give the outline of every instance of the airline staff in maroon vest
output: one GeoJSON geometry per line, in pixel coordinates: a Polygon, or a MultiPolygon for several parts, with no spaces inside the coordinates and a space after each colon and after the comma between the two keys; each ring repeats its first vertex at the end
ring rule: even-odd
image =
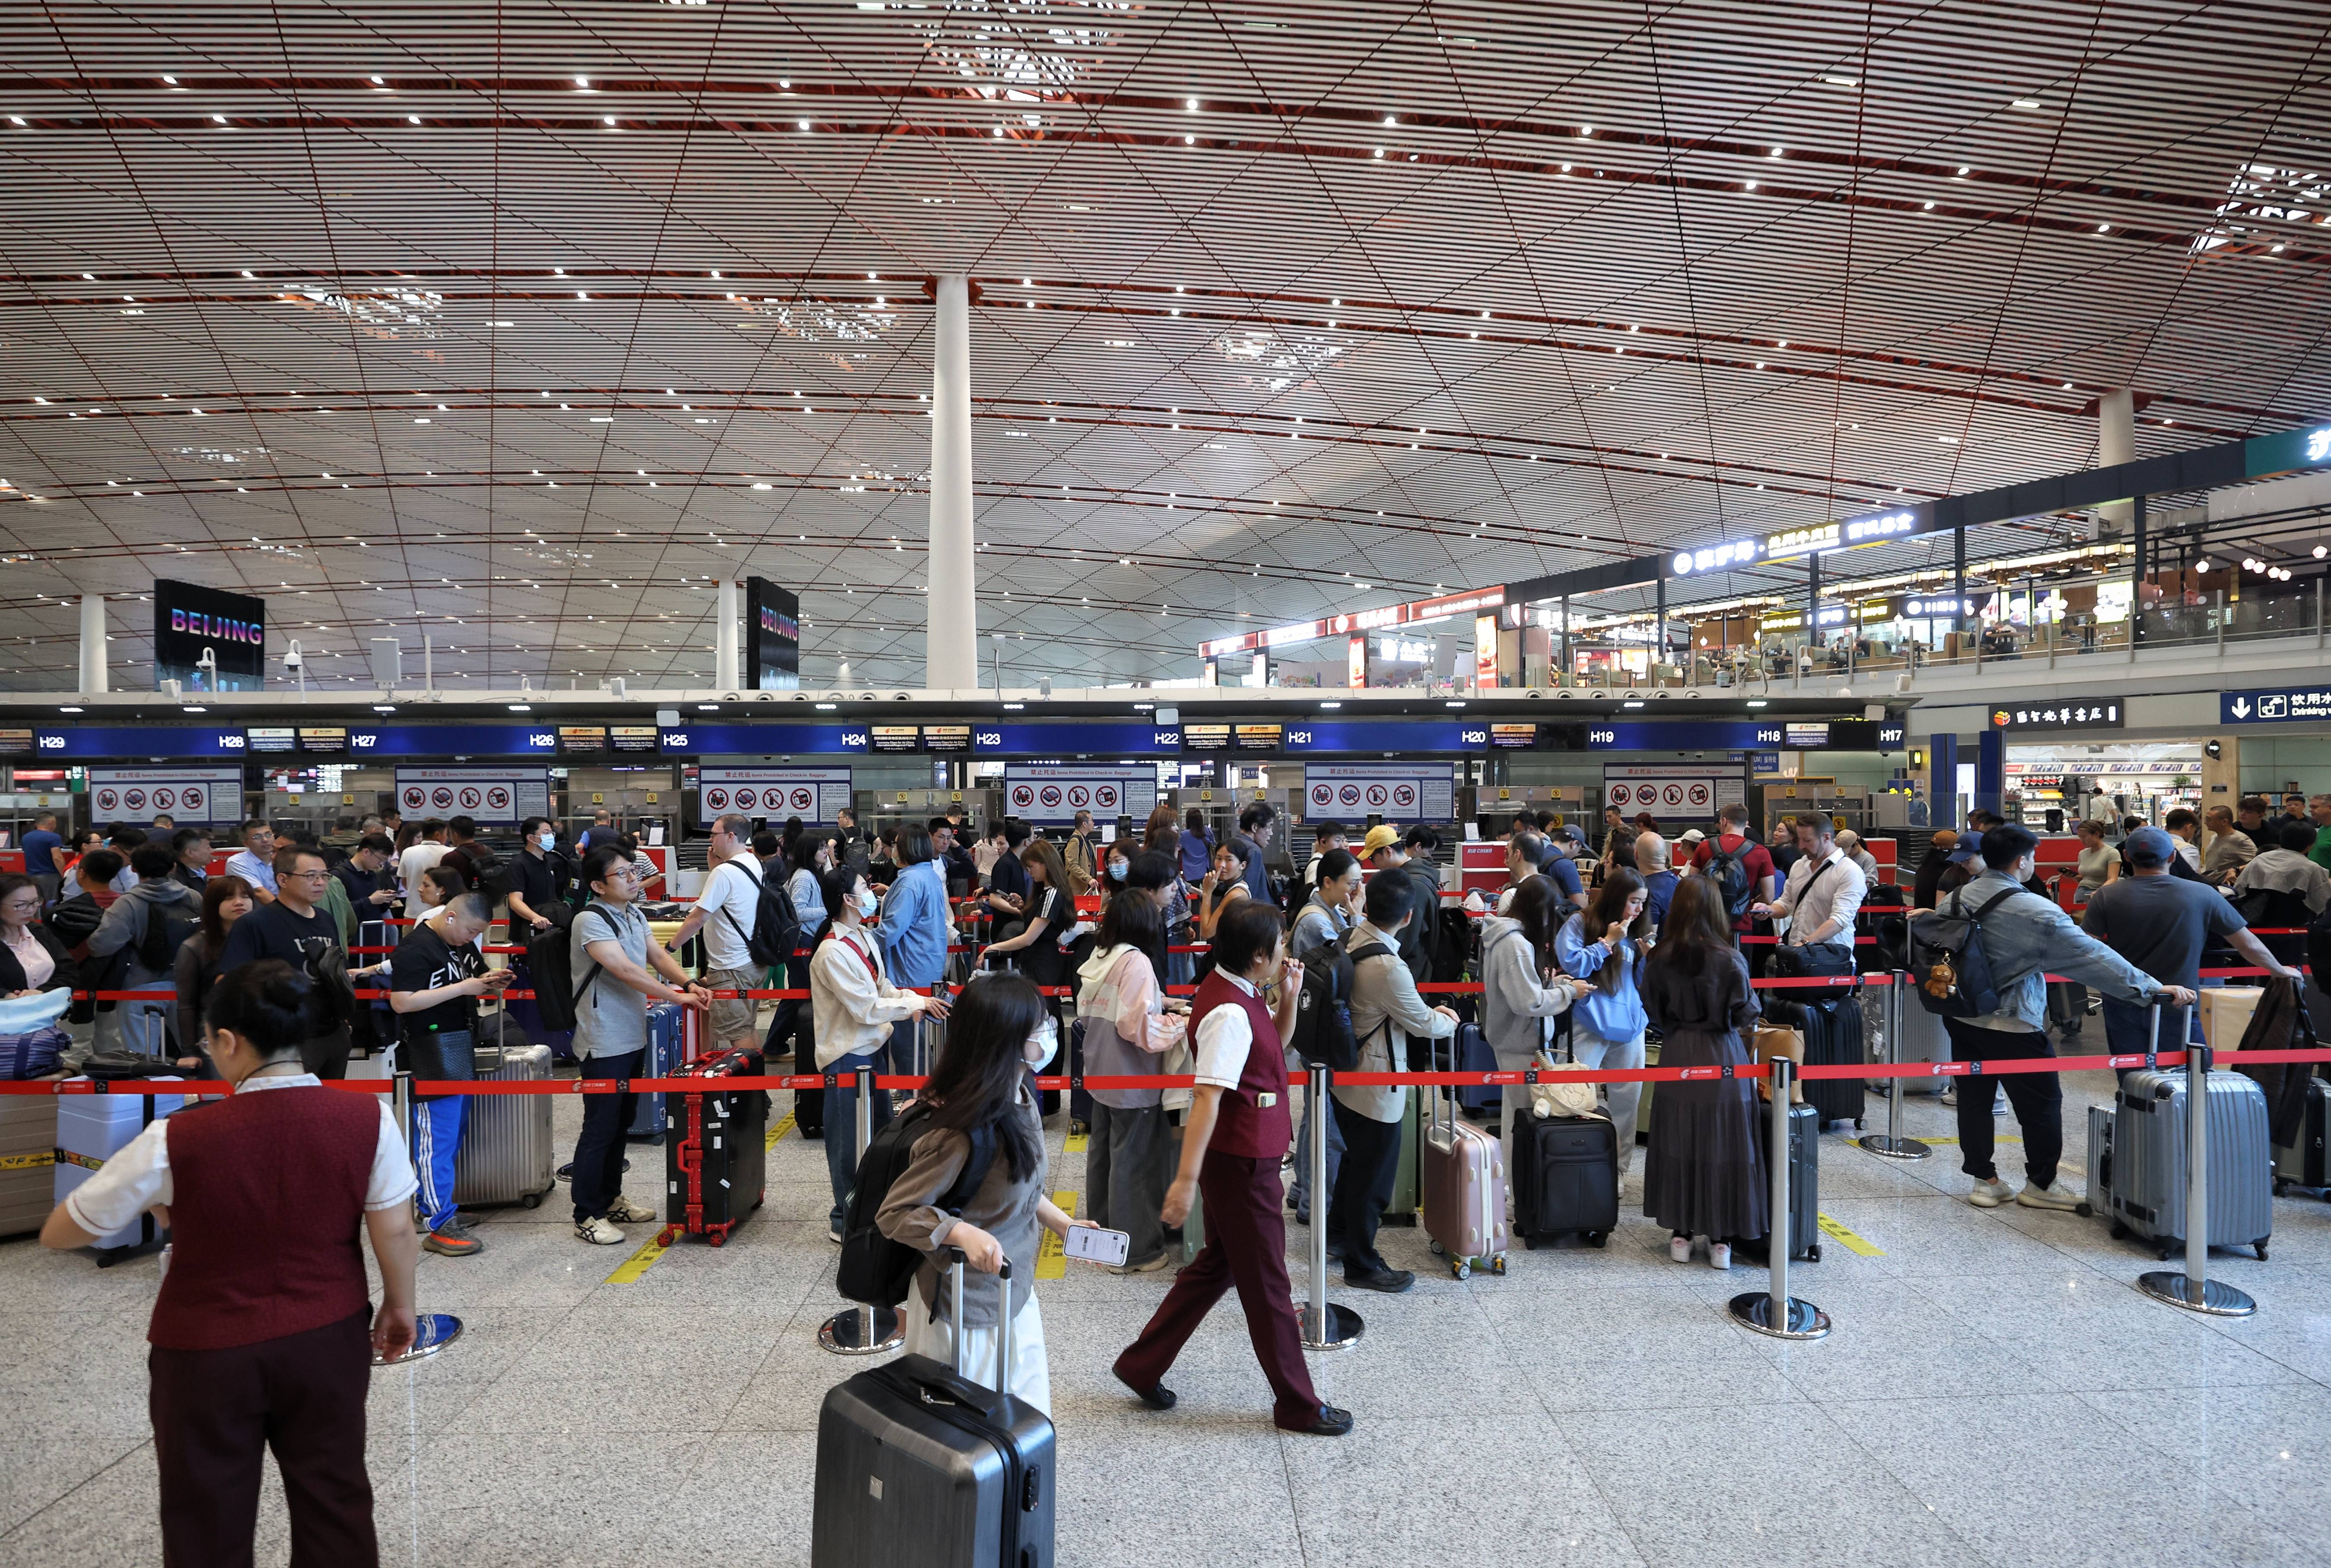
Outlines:
{"type": "Polygon", "coordinates": [[[1256,1354],[1274,1392],[1274,1425],[1293,1431],[1337,1437],[1351,1430],[1351,1414],[1319,1401],[1305,1363],[1285,1258],[1285,1217],[1280,1164],[1292,1139],[1283,1041],[1292,1027],[1301,988],[1302,966],[1287,958],[1279,913],[1260,898],[1236,902],[1223,915],[1213,936],[1214,967],[1192,1001],[1196,1086],[1184,1136],[1179,1168],[1162,1207],[1166,1224],[1181,1224],[1202,1193],[1206,1241],[1140,1335],[1115,1363],[1114,1374],[1152,1409],[1170,1409],[1177,1398],[1160,1380],[1215,1303],[1235,1286],[1256,1354]],[[1275,1016],[1260,993],[1275,974],[1282,989],[1275,1016]]]}
{"type": "Polygon", "coordinates": [[[262,960],[226,973],[205,1000],[209,1057],[236,1092],[153,1123],[53,1211],[40,1238],[51,1249],[83,1247],[150,1209],[166,1212],[174,1248],[149,1324],[149,1414],[155,1432],[166,1568],[250,1568],[264,1450],[274,1449],[290,1516],[292,1568],[374,1568],[378,1562],[365,1435],[371,1354],[400,1355],[414,1339],[414,1171],[385,1097],[328,1089],[300,1066],[300,1043],[315,1036],[316,1003],[306,982],[281,960],[262,960]],[[359,1230],[369,1231],[385,1297],[376,1314],[370,1302],[359,1230]]]}

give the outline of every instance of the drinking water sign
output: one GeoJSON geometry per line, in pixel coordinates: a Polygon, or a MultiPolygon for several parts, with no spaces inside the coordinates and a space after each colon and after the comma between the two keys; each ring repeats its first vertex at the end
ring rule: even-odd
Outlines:
{"type": "Polygon", "coordinates": [[[2318,722],[2331,720],[2331,684],[2284,686],[2221,693],[2221,718],[2224,725],[2293,722],[2318,722]]]}

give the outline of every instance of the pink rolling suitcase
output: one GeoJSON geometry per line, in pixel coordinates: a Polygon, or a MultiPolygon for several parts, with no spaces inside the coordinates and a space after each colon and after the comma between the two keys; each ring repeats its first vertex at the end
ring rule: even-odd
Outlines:
{"type": "Polygon", "coordinates": [[[1498,1276],[1506,1272],[1508,1191],[1501,1138],[1458,1117],[1456,1094],[1443,1088],[1428,1090],[1432,1108],[1419,1152],[1422,1216],[1432,1250],[1448,1260],[1454,1278],[1465,1280],[1477,1266],[1498,1276]]]}

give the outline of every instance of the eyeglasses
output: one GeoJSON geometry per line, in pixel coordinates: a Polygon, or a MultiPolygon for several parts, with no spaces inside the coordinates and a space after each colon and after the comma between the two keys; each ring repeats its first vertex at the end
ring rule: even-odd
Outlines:
{"type": "Polygon", "coordinates": [[[329,870],[323,869],[309,870],[297,870],[284,874],[293,879],[320,881],[329,879],[329,870]]]}

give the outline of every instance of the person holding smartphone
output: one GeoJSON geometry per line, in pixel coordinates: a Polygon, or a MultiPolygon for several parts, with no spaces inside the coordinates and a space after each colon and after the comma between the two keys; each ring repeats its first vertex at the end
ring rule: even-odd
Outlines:
{"type": "Polygon", "coordinates": [[[1054,1053],[1054,1026],[1044,998],[1025,976],[1002,972],[977,976],[954,1002],[947,1043],[925,1092],[933,1108],[902,1172],[893,1182],[875,1221],[883,1234],[927,1254],[915,1274],[916,1305],[904,1311],[905,1351],[952,1365],[956,1334],[963,1335],[965,1376],[985,1384],[994,1378],[997,1328],[1009,1310],[1014,1353],[1010,1394],[1050,1416],[1050,1377],[1034,1285],[1040,1227],[1066,1240],[1072,1227],[1099,1230],[1092,1220],[1073,1221],[1047,1198],[1048,1164],[1031,1068],[1054,1053]],[[947,1250],[961,1251],[967,1266],[961,1325],[955,1324],[943,1275],[947,1250]],[[979,1174],[971,1196],[954,1212],[939,1207],[968,1173],[979,1174]],[[1013,1266],[1009,1280],[994,1279],[1007,1259],[1013,1266]]]}
{"type": "MultiPolygon", "coordinates": [[[[477,943],[491,921],[491,904],[481,893],[463,892],[446,902],[442,924],[417,923],[410,930],[389,960],[391,1011],[399,1018],[401,1041],[406,1053],[401,1065],[421,1081],[474,1080],[478,998],[506,989],[514,976],[509,969],[488,971],[477,943]]],[[[459,1213],[454,1200],[455,1170],[468,1098],[459,1095],[414,1097],[413,1127],[424,1249],[447,1257],[475,1256],[484,1249],[459,1213]]]]}
{"type": "Polygon", "coordinates": [[[1262,899],[1242,898],[1223,911],[1213,935],[1214,966],[1192,999],[1196,1077],[1177,1173],[1166,1193],[1161,1218],[1169,1226],[1182,1225],[1203,1191],[1206,1241],[1139,1335],[1113,1364],[1112,1373],[1152,1410],[1170,1410],[1177,1399],[1160,1381],[1216,1301],[1235,1286],[1256,1354],[1274,1392],[1273,1423],[1284,1430],[1339,1437],[1353,1426],[1350,1413],[1319,1401],[1305,1363],[1285,1257],[1285,1221],[1280,1164],[1292,1140],[1283,1041],[1292,1030],[1302,988],[1303,966],[1287,958],[1280,913],[1262,899]],[[1261,993],[1275,976],[1280,990],[1276,1008],[1267,1005],[1261,993]]]}

